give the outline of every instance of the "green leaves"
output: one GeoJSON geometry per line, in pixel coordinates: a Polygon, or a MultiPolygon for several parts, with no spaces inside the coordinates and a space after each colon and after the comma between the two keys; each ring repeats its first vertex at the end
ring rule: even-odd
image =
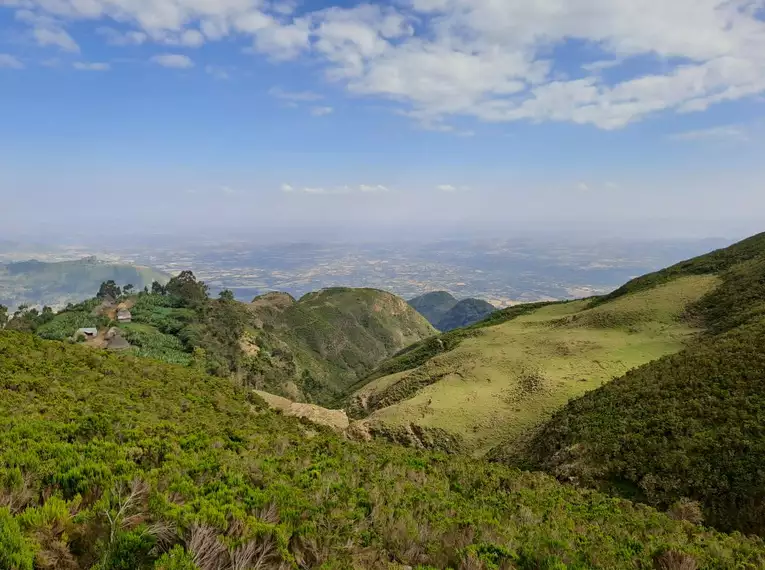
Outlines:
{"type": "Polygon", "coordinates": [[[32,542],[23,536],[18,521],[13,517],[8,509],[4,507],[0,507],[0,569],[5,570],[33,570],[34,554],[32,542]]]}

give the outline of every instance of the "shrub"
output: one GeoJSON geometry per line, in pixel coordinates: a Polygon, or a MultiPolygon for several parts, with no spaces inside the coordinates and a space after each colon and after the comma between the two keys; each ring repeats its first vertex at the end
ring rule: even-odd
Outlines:
{"type": "Polygon", "coordinates": [[[30,543],[23,535],[20,527],[18,523],[11,515],[10,511],[6,508],[0,506],[0,570],[32,570],[34,561],[34,552],[30,543]]]}

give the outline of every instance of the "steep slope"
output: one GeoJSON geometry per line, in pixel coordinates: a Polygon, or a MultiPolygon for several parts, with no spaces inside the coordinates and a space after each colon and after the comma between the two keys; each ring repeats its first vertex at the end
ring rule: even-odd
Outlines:
{"type": "Polygon", "coordinates": [[[462,439],[463,448],[480,455],[508,437],[516,437],[545,420],[572,398],[594,389],[636,367],[681,349],[701,331],[694,323],[684,318],[687,307],[715,288],[720,282],[716,276],[689,276],[620,297],[594,307],[590,300],[516,307],[495,313],[479,326],[456,330],[411,348],[382,365],[366,380],[354,386],[355,391],[348,403],[349,413],[356,418],[364,418],[374,426],[405,429],[412,425],[443,430],[462,439]]]}
{"type": "Polygon", "coordinates": [[[445,332],[458,328],[469,326],[481,321],[497,310],[494,306],[483,300],[470,298],[461,300],[457,299],[449,293],[444,291],[439,291],[426,294],[408,301],[409,305],[426,318],[436,329],[445,332]]]}
{"type": "Polygon", "coordinates": [[[408,301],[409,305],[422,315],[434,326],[459,302],[453,295],[445,291],[435,291],[417,297],[408,301]]]}
{"type": "Polygon", "coordinates": [[[271,359],[267,360],[264,352],[262,362],[278,367],[294,367],[294,373],[277,390],[289,396],[327,403],[338,397],[346,388],[371,371],[376,365],[405,347],[437,333],[426,320],[399,298],[389,293],[371,289],[332,288],[309,294],[294,303],[284,302],[284,297],[256,298],[250,308],[260,326],[252,332],[251,341],[271,352],[271,359]]]}
{"type": "Polygon", "coordinates": [[[484,300],[470,298],[460,301],[449,310],[435,325],[437,329],[445,332],[459,328],[469,326],[483,320],[498,309],[484,300]]]}
{"type": "Polygon", "coordinates": [[[765,234],[632,283],[632,291],[648,282],[666,281],[666,273],[721,271],[722,284],[689,308],[692,315],[707,326],[711,335],[682,352],[644,366],[566,406],[526,442],[510,441],[491,453],[496,459],[547,470],[562,478],[593,486],[665,508],[678,501],[699,501],[706,521],[721,528],[765,534],[765,471],[765,427],[761,418],[765,417],[765,234]]]}
{"type": "Polygon", "coordinates": [[[91,257],[80,260],[50,263],[33,261],[0,264],[0,304],[13,308],[20,305],[46,305],[54,307],[62,307],[71,302],[78,302],[92,296],[102,282],[113,280],[120,286],[131,284],[139,290],[155,281],[166,283],[170,277],[150,268],[119,264],[105,263],[91,257]]]}
{"type": "Polygon", "coordinates": [[[400,570],[405,567],[475,569],[504,568],[531,569],[702,568],[759,568],[765,563],[763,541],[720,534],[665,517],[652,509],[565,486],[544,475],[525,473],[504,467],[373,443],[359,444],[342,440],[328,429],[267,411],[259,398],[223,379],[206,376],[193,369],[96,351],[15,333],[0,332],[0,531],[0,567],[21,570],[37,568],[120,570],[242,568],[294,570],[309,568],[400,570]]]}

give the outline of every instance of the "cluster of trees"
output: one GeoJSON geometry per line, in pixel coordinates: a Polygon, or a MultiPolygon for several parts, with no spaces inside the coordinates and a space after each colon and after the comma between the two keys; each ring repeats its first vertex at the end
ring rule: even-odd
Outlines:
{"type": "Polygon", "coordinates": [[[51,307],[45,306],[40,311],[36,308],[25,305],[19,306],[13,314],[9,316],[9,312],[7,307],[0,305],[0,330],[7,328],[13,330],[29,332],[34,332],[38,327],[51,321],[55,316],[51,307]]]}
{"type": "Polygon", "coordinates": [[[215,570],[226,568],[281,570],[366,568],[374,570],[414,567],[424,570],[453,569],[582,570],[596,568],[757,568],[765,563],[763,542],[699,529],[628,502],[558,484],[553,478],[477,461],[380,444],[351,442],[323,428],[268,411],[261,400],[225,379],[206,376],[195,369],[41,340],[31,335],[5,331],[0,336],[0,432],[0,568],[17,570],[97,568],[101,570],[215,570]]]}
{"type": "MultiPolygon", "coordinates": [[[[197,280],[193,272],[187,270],[174,277],[165,286],[157,281],[152,282],[151,288],[145,287],[142,293],[148,294],[177,297],[184,305],[191,306],[202,304],[209,299],[209,287],[202,281],[197,280]]],[[[132,284],[128,284],[121,288],[112,279],[102,283],[96,296],[100,299],[112,298],[116,300],[123,296],[129,296],[135,292],[135,288],[132,284]]],[[[234,293],[229,290],[222,290],[219,299],[226,301],[234,301],[234,293]]]]}

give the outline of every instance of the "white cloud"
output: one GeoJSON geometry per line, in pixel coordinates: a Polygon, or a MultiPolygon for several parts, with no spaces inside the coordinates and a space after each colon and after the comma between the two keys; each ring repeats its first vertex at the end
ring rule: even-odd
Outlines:
{"type": "Polygon", "coordinates": [[[332,195],[355,194],[359,193],[363,194],[382,193],[386,193],[392,191],[388,186],[378,184],[343,185],[334,187],[314,186],[308,186],[297,188],[294,186],[286,183],[281,185],[280,191],[287,193],[298,193],[318,195],[332,195]]]}
{"type": "Polygon", "coordinates": [[[435,189],[439,191],[447,193],[466,192],[471,190],[470,186],[461,185],[463,186],[458,186],[451,184],[442,184],[436,186],[435,189]]]}
{"type": "Polygon", "coordinates": [[[611,68],[616,67],[622,64],[622,61],[618,59],[611,60],[601,60],[588,63],[584,64],[581,66],[583,70],[591,72],[596,73],[603,70],[611,68]]]}
{"type": "Polygon", "coordinates": [[[237,190],[225,185],[221,186],[220,187],[220,191],[224,194],[228,196],[233,196],[237,194],[238,194],[237,190]]]}
{"type": "Polygon", "coordinates": [[[750,139],[746,129],[739,125],[725,125],[706,129],[694,130],[672,134],[667,137],[671,140],[678,141],[706,141],[710,140],[717,141],[746,141],[750,139]]]}
{"type": "Polygon", "coordinates": [[[607,181],[605,184],[606,189],[613,190],[618,190],[620,187],[620,185],[616,183],[611,181],[607,181]]]}
{"type": "Polygon", "coordinates": [[[317,107],[313,107],[311,110],[311,115],[318,117],[325,116],[333,113],[334,111],[333,107],[325,106],[321,106],[317,107]]]}
{"type": "Polygon", "coordinates": [[[137,45],[141,45],[148,40],[148,35],[142,32],[133,30],[122,32],[109,27],[99,27],[96,31],[99,35],[103,36],[110,45],[120,46],[137,45]]]}
{"type": "Polygon", "coordinates": [[[192,29],[184,31],[179,38],[179,44],[188,47],[198,47],[202,46],[205,42],[205,37],[201,32],[197,30],[192,29]]]}
{"type": "Polygon", "coordinates": [[[151,57],[151,61],[164,67],[182,69],[194,67],[194,63],[188,56],[177,54],[164,54],[151,57]]]}
{"type": "Polygon", "coordinates": [[[221,80],[226,80],[230,79],[230,74],[228,70],[222,67],[217,66],[213,65],[206,65],[205,68],[205,72],[210,75],[216,79],[221,80]]]}
{"type": "Polygon", "coordinates": [[[56,19],[46,14],[42,14],[36,13],[30,10],[18,10],[15,14],[15,19],[29,25],[31,35],[37,44],[43,47],[57,47],[64,51],[77,53],[81,50],[75,41],[61,25],[56,19]]]}
{"type": "Polygon", "coordinates": [[[311,33],[309,19],[301,18],[288,25],[277,25],[273,23],[255,31],[254,50],[266,54],[272,59],[278,61],[294,59],[309,48],[311,33]]]}
{"type": "Polygon", "coordinates": [[[590,189],[589,185],[584,182],[579,182],[577,185],[577,190],[585,192],[590,190],[590,189]]]}
{"type": "Polygon", "coordinates": [[[8,54],[4,54],[0,53],[0,68],[19,69],[23,69],[24,65],[19,59],[13,56],[8,54]]]}
{"type": "Polygon", "coordinates": [[[352,94],[390,99],[419,123],[446,131],[451,117],[470,117],[489,122],[532,121],[565,121],[613,130],[660,112],[698,112],[723,101],[732,101],[765,93],[765,22],[762,17],[763,0],[402,0],[390,6],[363,4],[350,8],[333,7],[295,15],[295,1],[237,0],[2,0],[3,4],[21,7],[36,42],[70,51],[80,49],[64,27],[76,20],[116,22],[133,30],[106,39],[113,43],[138,44],[144,41],[191,47],[210,41],[246,37],[252,51],[278,61],[306,55],[324,65],[327,78],[346,87],[352,94]],[[569,79],[571,61],[552,61],[555,48],[573,40],[602,53],[600,61],[579,63],[584,76],[569,79]],[[624,77],[614,84],[606,81],[600,71],[619,64],[624,77]],[[630,67],[631,58],[657,62],[652,72],[630,67]]]}
{"type": "Polygon", "coordinates": [[[33,35],[39,45],[44,46],[55,46],[65,51],[77,53],[81,50],[78,45],[68,33],[62,29],[54,28],[33,28],[33,35]]]}
{"type": "Polygon", "coordinates": [[[359,186],[359,191],[366,193],[389,192],[390,190],[389,188],[383,185],[369,185],[363,184],[359,186]]]}
{"type": "Polygon", "coordinates": [[[323,99],[323,95],[309,91],[294,92],[286,91],[279,87],[274,87],[268,91],[272,97],[286,101],[293,102],[308,102],[317,101],[323,99]]]}
{"type": "Polygon", "coordinates": [[[82,71],[108,71],[110,68],[110,64],[106,63],[98,62],[74,62],[73,65],[74,69],[82,71]]]}
{"type": "Polygon", "coordinates": [[[298,3],[297,0],[281,0],[283,1],[273,2],[273,10],[278,14],[284,15],[288,15],[292,14],[296,11],[298,3]]]}

